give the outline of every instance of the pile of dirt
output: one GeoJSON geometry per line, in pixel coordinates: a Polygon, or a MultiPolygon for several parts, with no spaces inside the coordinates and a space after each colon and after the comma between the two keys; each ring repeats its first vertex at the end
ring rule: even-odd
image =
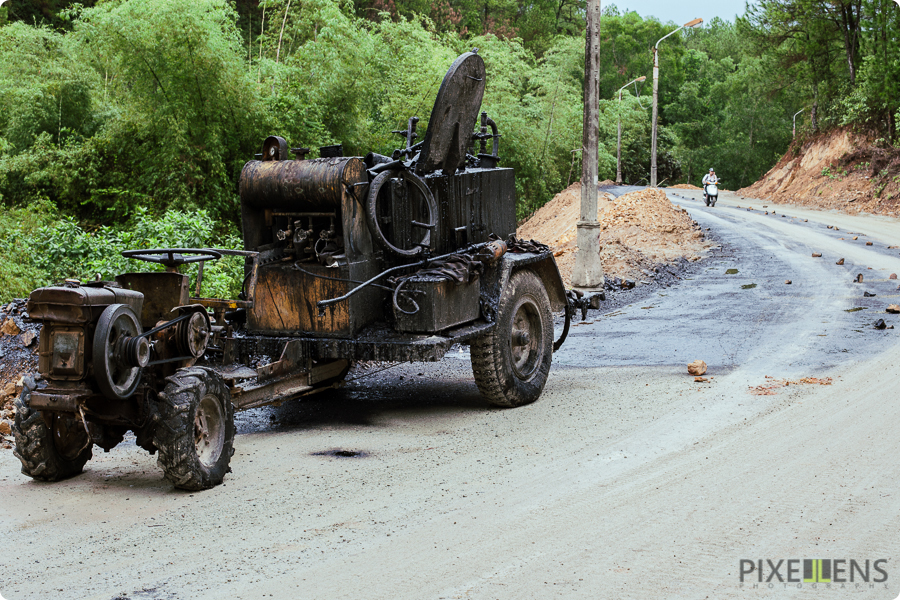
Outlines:
{"type": "Polygon", "coordinates": [[[675,189],[696,190],[702,190],[702,188],[691,184],[675,184],[677,185],[668,186],[669,189],[675,189]]]}
{"type": "Polygon", "coordinates": [[[25,299],[17,299],[4,306],[0,306],[0,447],[8,449],[12,447],[13,439],[11,433],[11,428],[15,413],[14,402],[21,392],[23,376],[37,371],[38,340],[40,332],[40,324],[26,322],[25,299]]]}
{"type": "MultiPolygon", "coordinates": [[[[641,279],[641,271],[653,270],[658,264],[673,262],[683,258],[696,261],[711,244],[705,241],[699,227],[681,207],[672,204],[663,191],[656,189],[644,189],[615,198],[608,194],[600,194],[597,219],[600,223],[601,262],[606,276],[641,279]]],[[[580,183],[577,182],[561,192],[518,229],[517,234],[520,238],[537,240],[552,246],[565,283],[569,285],[575,260],[576,238],[576,225],[580,215],[580,183]]]]}
{"type": "Polygon", "coordinates": [[[613,181],[607,179],[602,181],[598,183],[598,187],[607,187],[616,186],[617,184],[613,181]]]}
{"type": "Polygon", "coordinates": [[[758,182],[737,192],[740,196],[766,199],[772,201],[854,213],[864,212],[900,216],[900,149],[879,147],[873,143],[872,136],[845,128],[821,134],[792,144],[782,159],[758,182]]]}

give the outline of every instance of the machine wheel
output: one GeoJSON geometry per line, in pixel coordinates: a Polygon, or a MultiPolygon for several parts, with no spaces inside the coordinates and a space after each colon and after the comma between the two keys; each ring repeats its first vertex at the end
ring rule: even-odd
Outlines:
{"type": "Polygon", "coordinates": [[[179,370],[167,379],[165,390],[159,394],[159,406],[160,420],[157,426],[153,442],[159,452],[158,464],[176,488],[191,490],[208,489],[221,483],[229,469],[235,435],[234,410],[229,391],[223,379],[214,371],[200,367],[190,367],[179,370]]]}
{"type": "Polygon", "coordinates": [[[523,270],[512,275],[504,290],[500,300],[496,327],[490,332],[474,340],[470,350],[474,377],[480,391],[488,402],[497,406],[514,407],[532,403],[539,397],[547,380],[552,359],[553,333],[551,310],[548,295],[540,279],[531,271],[523,270]]]}
{"type": "MultiPolygon", "coordinates": [[[[97,324],[92,347],[95,379],[103,395],[112,400],[124,400],[132,395],[140,382],[141,367],[127,360],[129,342],[136,339],[142,333],[139,320],[132,309],[124,304],[112,304],[102,312],[97,324]]],[[[143,363],[149,358],[149,346],[145,341],[143,363]]]]}
{"type": "Polygon", "coordinates": [[[705,196],[704,198],[705,200],[706,206],[710,206],[710,201],[708,196],[705,196]]]}
{"type": "Polygon", "coordinates": [[[58,481],[81,473],[85,465],[92,456],[92,444],[82,423],[71,414],[63,413],[52,413],[49,418],[50,426],[41,411],[29,409],[31,390],[26,387],[16,402],[16,415],[13,429],[16,443],[14,454],[22,463],[22,473],[40,481],[58,481]]]}
{"type": "Polygon", "coordinates": [[[714,207],[716,203],[717,197],[713,197],[711,201],[711,206],[713,206],[714,207]]]}

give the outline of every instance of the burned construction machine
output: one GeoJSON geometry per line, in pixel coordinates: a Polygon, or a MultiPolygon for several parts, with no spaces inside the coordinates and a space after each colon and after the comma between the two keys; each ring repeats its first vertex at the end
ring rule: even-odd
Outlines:
{"type": "Polygon", "coordinates": [[[480,108],[485,85],[485,66],[476,50],[458,57],[442,81],[423,140],[417,143],[417,117],[409,118],[401,147],[388,156],[344,157],[340,145],[322,148],[318,159],[306,159],[307,148],[291,148],[277,135],[264,140],[262,153],[243,167],[240,186],[244,250],[190,249],[129,250],[124,256],[163,266],[164,270],[121,274],[112,281],[74,281],[33,291],[27,303],[30,317],[43,323],[39,344],[39,376],[26,380],[15,418],[16,453],[25,474],[39,480],[58,480],[81,472],[96,445],[108,451],[133,430],[137,445],[158,455],[158,464],[176,487],[195,491],[218,485],[229,470],[235,434],[234,411],[283,402],[340,385],[354,361],[438,361],[455,344],[469,344],[475,382],[488,403],[511,408],[537,400],[547,380],[553,352],[563,342],[573,310],[595,300],[565,290],[551,251],[542,244],[515,239],[515,183],[513,169],[500,167],[498,126],[480,108]],[[245,276],[238,300],[202,298],[203,264],[233,253],[245,260],[245,276]],[[552,311],[565,311],[565,329],[555,343],[552,311]],[[200,262],[194,287],[182,266],[200,262]]]}

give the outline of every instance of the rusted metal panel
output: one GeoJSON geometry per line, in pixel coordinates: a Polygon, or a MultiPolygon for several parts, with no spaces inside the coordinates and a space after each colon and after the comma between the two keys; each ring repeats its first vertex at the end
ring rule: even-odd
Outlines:
{"type": "Polygon", "coordinates": [[[168,272],[138,272],[122,274],[116,277],[116,282],[124,288],[143,294],[144,300],[143,311],[135,311],[140,317],[142,327],[146,329],[154,327],[161,320],[168,320],[172,318],[171,310],[177,306],[188,304],[189,300],[189,286],[190,280],[188,276],[180,273],[168,272]]]}
{"type": "Polygon", "coordinates": [[[394,308],[394,316],[397,330],[404,332],[436,333],[477,319],[480,313],[479,308],[480,287],[477,279],[469,283],[458,283],[454,281],[432,277],[413,276],[405,280],[403,290],[417,300],[418,310],[412,311],[412,306],[404,307],[401,300],[394,308]],[[403,310],[414,313],[407,315],[403,310]]]}
{"type": "Polygon", "coordinates": [[[472,169],[450,176],[436,174],[428,176],[425,180],[438,203],[440,215],[435,244],[435,254],[441,254],[451,252],[465,245],[487,241],[492,233],[502,238],[515,232],[515,177],[512,169],[472,169]]]}
{"type": "Polygon", "coordinates": [[[95,321],[106,307],[112,304],[127,304],[138,314],[140,314],[143,301],[141,294],[125,289],[104,286],[102,282],[98,284],[81,285],[77,284],[40,288],[32,292],[27,303],[27,309],[32,319],[44,321],[54,321],[70,323],[86,323],[95,321]]]}

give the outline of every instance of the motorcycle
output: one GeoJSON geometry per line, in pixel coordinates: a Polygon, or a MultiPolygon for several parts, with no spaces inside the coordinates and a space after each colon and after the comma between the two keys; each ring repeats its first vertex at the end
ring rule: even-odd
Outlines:
{"type": "Polygon", "coordinates": [[[707,183],[704,190],[705,194],[704,198],[707,206],[714,206],[717,200],[718,192],[717,184],[713,183],[707,183]]]}

